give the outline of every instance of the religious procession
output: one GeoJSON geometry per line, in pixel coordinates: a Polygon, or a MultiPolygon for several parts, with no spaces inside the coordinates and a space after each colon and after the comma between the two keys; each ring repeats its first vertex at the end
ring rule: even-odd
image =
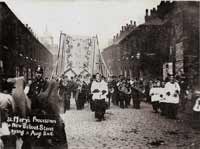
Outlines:
{"type": "Polygon", "coordinates": [[[73,1],[56,1],[50,0],[40,1],[17,1],[5,0],[0,3],[0,149],[137,149],[154,148],[165,149],[200,148],[200,77],[199,32],[199,9],[200,3],[196,1],[151,1],[145,0],[120,2],[116,0],[108,1],[95,0],[91,1],[87,0],[83,2],[79,0],[73,1]]]}
{"type": "MultiPolygon", "coordinates": [[[[165,81],[156,80],[147,82],[143,80],[132,80],[121,75],[119,77],[111,76],[107,78],[98,73],[87,80],[80,75],[69,78],[63,75],[59,78],[53,78],[51,79],[43,78],[43,69],[40,65],[35,69],[36,77],[34,80],[30,80],[25,84],[24,77],[10,78],[5,82],[3,90],[1,94],[1,116],[2,126],[1,133],[6,136],[13,133],[14,129],[9,130],[9,122],[14,122],[16,117],[19,119],[24,119],[36,116],[39,119],[52,119],[56,121],[54,128],[54,137],[40,137],[39,141],[28,135],[21,135],[17,131],[16,143],[22,141],[21,147],[25,149],[30,148],[40,143],[46,146],[53,147],[59,144],[61,144],[67,147],[67,141],[64,127],[64,123],[60,115],[70,109],[71,101],[74,98],[75,102],[77,110],[83,110],[85,104],[89,104],[91,112],[94,112],[94,121],[105,121],[105,114],[107,109],[109,109],[111,104],[118,106],[122,109],[127,108],[131,108],[140,109],[141,107],[140,102],[148,102],[152,104],[152,111],[168,118],[175,119],[177,118],[177,114],[180,110],[184,110],[188,100],[191,100],[188,95],[192,93],[187,83],[182,78],[179,82],[173,75],[169,75],[165,81]]],[[[194,112],[198,113],[198,108],[195,104],[194,108],[194,112]]],[[[200,97],[200,94],[197,92],[197,103],[200,97]]],[[[1,143],[3,143],[4,137],[2,137],[1,143]]],[[[34,122],[30,122],[30,124],[34,124],[34,122]]]]}

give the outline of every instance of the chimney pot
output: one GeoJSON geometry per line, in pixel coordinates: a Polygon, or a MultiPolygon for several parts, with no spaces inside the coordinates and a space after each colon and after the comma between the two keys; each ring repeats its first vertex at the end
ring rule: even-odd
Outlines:
{"type": "Polygon", "coordinates": [[[148,16],[148,9],[146,9],[146,16],[148,16]]]}
{"type": "Polygon", "coordinates": [[[126,26],[126,30],[130,29],[129,28],[129,24],[127,22],[126,26]]]}
{"type": "Polygon", "coordinates": [[[136,21],[134,21],[134,25],[136,28],[136,21]]]}
{"type": "Polygon", "coordinates": [[[150,13],[151,16],[153,14],[153,10],[151,8],[150,13]]]}
{"type": "Polygon", "coordinates": [[[168,0],[166,2],[166,4],[170,4],[170,1],[168,0]]]}
{"type": "Polygon", "coordinates": [[[154,7],[152,11],[152,16],[154,16],[155,18],[156,14],[156,9],[154,7]]]}

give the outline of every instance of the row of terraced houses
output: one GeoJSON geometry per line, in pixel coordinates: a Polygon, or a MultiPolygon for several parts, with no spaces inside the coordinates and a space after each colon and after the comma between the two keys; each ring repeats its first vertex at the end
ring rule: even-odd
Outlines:
{"type": "Polygon", "coordinates": [[[120,33],[117,33],[113,38],[113,43],[108,47],[103,50],[102,54],[111,73],[116,76],[121,74],[127,77],[134,78],[142,78],[146,79],[153,78],[158,78],[162,79],[166,77],[166,72],[170,72],[176,75],[180,75],[184,74],[190,80],[193,85],[200,85],[200,52],[199,45],[200,15],[199,17],[200,9],[200,2],[196,1],[161,1],[157,7],[150,10],[146,9],[145,22],[142,24],[136,26],[136,22],[131,22],[121,27],[120,33]]]}
{"type": "Polygon", "coordinates": [[[50,75],[52,71],[53,56],[45,46],[37,39],[32,30],[26,23],[26,25],[22,23],[7,5],[5,2],[0,2],[0,78],[6,78],[11,77],[24,76],[26,80],[34,78],[34,72],[35,68],[37,65],[41,65],[45,70],[45,76],[50,76],[50,75]]]}

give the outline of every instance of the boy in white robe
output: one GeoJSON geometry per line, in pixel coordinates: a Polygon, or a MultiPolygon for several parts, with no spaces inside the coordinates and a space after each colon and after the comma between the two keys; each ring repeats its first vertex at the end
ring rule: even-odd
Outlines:
{"type": "Polygon", "coordinates": [[[174,76],[172,75],[170,75],[169,82],[168,81],[165,85],[165,90],[166,96],[165,96],[167,104],[167,115],[170,119],[171,118],[175,119],[177,115],[179,101],[180,87],[178,83],[176,82],[175,81],[174,76]]]}
{"type": "Polygon", "coordinates": [[[151,101],[153,109],[155,113],[158,113],[159,106],[160,94],[160,89],[157,85],[155,81],[153,84],[153,86],[150,90],[149,94],[151,97],[151,101]]]}

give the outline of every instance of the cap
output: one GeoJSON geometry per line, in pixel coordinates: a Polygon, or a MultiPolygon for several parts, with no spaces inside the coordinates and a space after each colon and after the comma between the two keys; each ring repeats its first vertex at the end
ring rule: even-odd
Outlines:
{"type": "Polygon", "coordinates": [[[44,74],[43,73],[43,69],[39,64],[36,68],[35,72],[40,73],[44,74]]]}

